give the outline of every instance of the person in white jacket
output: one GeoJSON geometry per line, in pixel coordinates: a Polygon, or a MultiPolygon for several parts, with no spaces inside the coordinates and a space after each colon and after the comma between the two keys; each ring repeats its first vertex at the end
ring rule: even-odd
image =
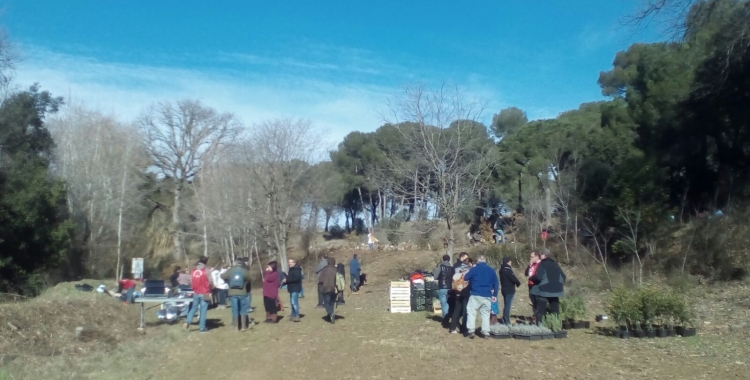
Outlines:
{"type": "Polygon", "coordinates": [[[220,276],[228,270],[222,266],[217,266],[211,273],[211,279],[215,290],[216,288],[216,302],[219,308],[225,309],[226,305],[229,286],[220,276]]]}

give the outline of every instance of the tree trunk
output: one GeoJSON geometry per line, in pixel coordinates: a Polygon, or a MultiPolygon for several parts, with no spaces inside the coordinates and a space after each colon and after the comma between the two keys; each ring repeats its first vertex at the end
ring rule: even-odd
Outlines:
{"type": "Polygon", "coordinates": [[[326,211],[325,214],[325,225],[324,232],[329,232],[329,222],[331,218],[331,214],[330,213],[326,211]]]}
{"type": "Polygon", "coordinates": [[[121,185],[120,199],[118,221],[117,244],[117,257],[116,276],[118,281],[121,280],[122,273],[120,273],[120,268],[122,259],[122,240],[123,224],[124,202],[125,192],[127,181],[127,170],[123,167],[123,175],[121,185]]]}
{"type": "Polygon", "coordinates": [[[523,213],[523,206],[522,185],[522,173],[519,173],[518,184],[518,205],[517,210],[519,213],[523,213]]]}
{"type": "MultiPolygon", "coordinates": [[[[181,226],[179,214],[181,202],[182,181],[177,181],[174,192],[174,202],[172,215],[174,250],[174,259],[179,260],[183,255],[183,248],[181,240],[181,226]]],[[[188,257],[185,255],[186,261],[188,257]]]]}
{"type": "Polygon", "coordinates": [[[453,255],[455,243],[454,229],[450,218],[446,218],[446,222],[448,231],[448,242],[446,250],[446,254],[450,256],[451,260],[452,263],[453,259],[453,255]]]}

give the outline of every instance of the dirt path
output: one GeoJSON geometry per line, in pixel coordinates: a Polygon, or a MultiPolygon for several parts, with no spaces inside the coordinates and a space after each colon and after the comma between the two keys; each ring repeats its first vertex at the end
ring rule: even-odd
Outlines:
{"type": "MultiPolygon", "coordinates": [[[[510,340],[469,340],[457,335],[451,335],[425,313],[393,314],[388,313],[387,284],[382,281],[364,288],[360,295],[346,295],[346,305],[339,308],[337,314],[341,317],[334,326],[322,320],[323,310],[314,308],[316,298],[312,291],[301,303],[303,318],[301,323],[292,323],[286,317],[276,325],[258,324],[248,333],[235,333],[228,327],[219,327],[206,334],[184,332],[189,336],[167,349],[166,365],[154,371],[150,379],[259,379],[263,378],[338,379],[387,379],[442,378],[485,379],[489,377],[512,379],[548,378],[565,379],[750,379],[746,362],[748,350],[746,337],[721,337],[701,336],[689,339],[680,338],[624,341],[595,334],[591,331],[572,331],[568,339],[533,342],[510,340]]],[[[226,325],[231,318],[229,310],[209,310],[209,318],[226,325]]],[[[520,295],[515,303],[525,312],[527,299],[520,295]]],[[[251,315],[263,319],[262,307],[251,315]]],[[[254,306],[260,306],[259,295],[254,295],[254,306]]]]}

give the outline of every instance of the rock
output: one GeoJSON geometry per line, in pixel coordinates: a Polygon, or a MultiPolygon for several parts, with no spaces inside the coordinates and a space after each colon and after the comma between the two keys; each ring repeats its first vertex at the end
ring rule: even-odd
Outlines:
{"type": "Polygon", "coordinates": [[[83,333],[84,329],[83,327],[79,326],[75,328],[75,336],[78,338],[80,338],[83,333]]]}

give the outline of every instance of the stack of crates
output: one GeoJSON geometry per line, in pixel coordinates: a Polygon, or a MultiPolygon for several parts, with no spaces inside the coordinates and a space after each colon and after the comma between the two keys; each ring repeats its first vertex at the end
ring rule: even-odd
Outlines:
{"type": "Polygon", "coordinates": [[[415,288],[413,287],[411,291],[411,301],[412,311],[424,311],[425,307],[426,299],[425,301],[426,290],[422,288],[415,288]]]}
{"type": "Polygon", "coordinates": [[[425,311],[434,312],[434,301],[437,297],[437,282],[433,281],[425,282],[425,288],[418,288],[412,287],[411,292],[411,301],[412,311],[425,311]]]}

